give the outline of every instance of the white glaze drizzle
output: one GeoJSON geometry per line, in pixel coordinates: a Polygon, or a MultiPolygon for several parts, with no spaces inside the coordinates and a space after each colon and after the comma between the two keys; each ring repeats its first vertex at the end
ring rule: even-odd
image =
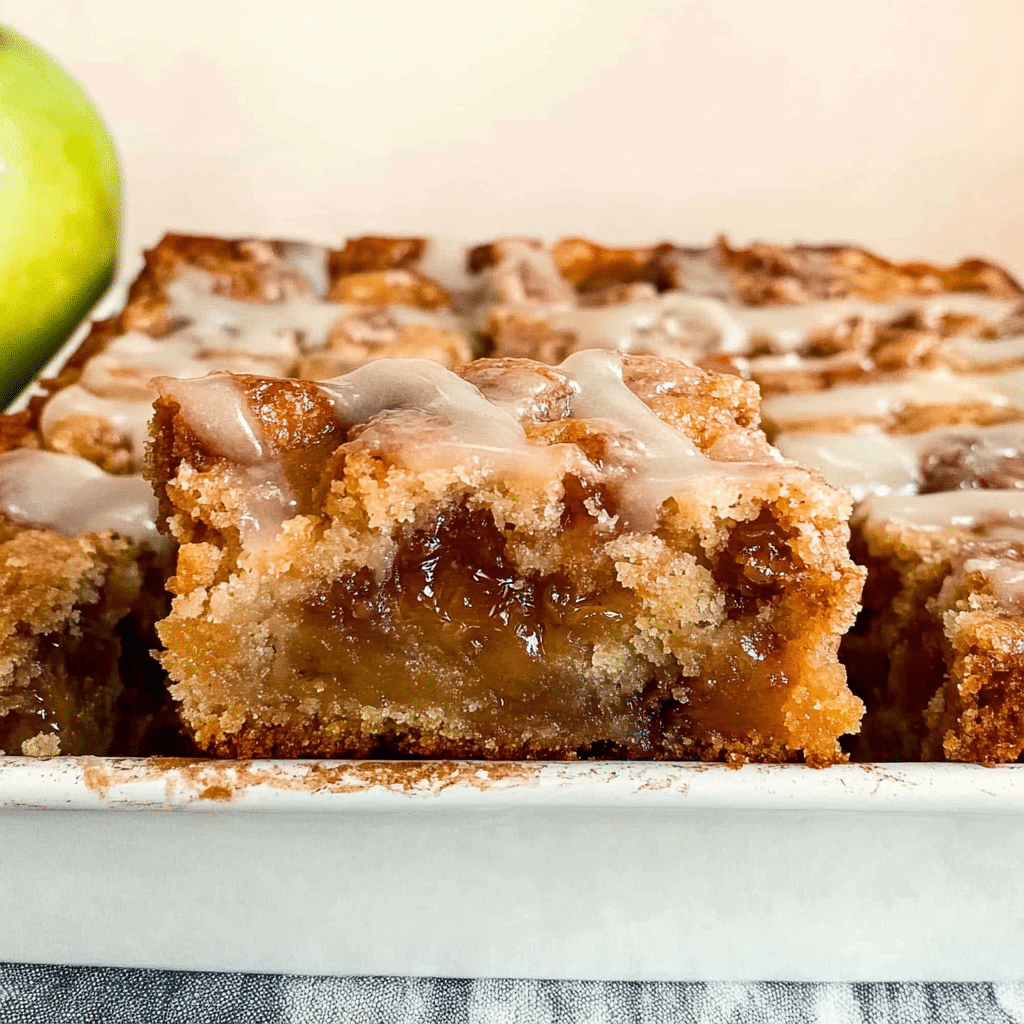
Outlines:
{"type": "Polygon", "coordinates": [[[237,373],[272,374],[278,369],[275,359],[254,358],[240,352],[228,353],[205,348],[185,332],[163,339],[155,339],[137,332],[130,332],[118,338],[86,364],[79,382],[59,391],[44,405],[40,418],[40,430],[46,440],[50,440],[62,423],[70,417],[85,416],[99,419],[129,439],[135,467],[142,466],[155,393],[149,382],[155,376],[187,378],[202,375],[215,368],[237,373]]]}
{"type": "Polygon", "coordinates": [[[577,338],[577,348],[604,348],[627,352],[676,357],[714,350],[729,353],[743,351],[748,339],[743,327],[723,304],[713,299],[676,292],[667,292],[651,298],[597,307],[578,307],[552,310],[543,317],[554,329],[568,331],[577,338]]]}
{"type": "Polygon", "coordinates": [[[438,283],[452,294],[469,297],[481,290],[482,284],[480,278],[469,273],[467,262],[468,247],[465,243],[455,239],[435,236],[427,239],[423,253],[414,266],[417,271],[438,283]]]}
{"type": "Polygon", "coordinates": [[[210,338],[244,338],[247,351],[262,351],[266,346],[272,349],[278,345],[283,333],[299,339],[304,348],[324,347],[331,328],[345,310],[344,306],[314,298],[298,297],[267,303],[246,302],[215,294],[213,290],[213,277],[195,268],[183,268],[165,289],[168,300],[167,315],[173,321],[185,321],[190,331],[198,336],[210,338]]]}
{"type": "Polygon", "coordinates": [[[550,251],[522,239],[501,240],[497,263],[482,274],[482,290],[492,302],[514,306],[543,304],[542,309],[547,309],[551,303],[561,303],[572,307],[576,302],[576,293],[570,283],[564,279],[555,265],[550,251]]]}
{"type": "Polygon", "coordinates": [[[189,427],[210,450],[230,460],[234,487],[242,494],[241,531],[246,540],[258,544],[275,536],[284,522],[295,514],[297,507],[296,495],[288,480],[281,460],[268,443],[261,423],[254,415],[245,392],[234,377],[227,373],[214,373],[199,379],[156,378],[153,383],[162,396],[179,402],[189,427]]]}
{"type": "Polygon", "coordinates": [[[866,372],[873,368],[871,361],[864,353],[855,349],[850,349],[822,356],[807,357],[794,352],[747,357],[743,358],[740,365],[744,366],[749,377],[764,386],[774,378],[786,379],[789,375],[809,373],[813,375],[860,368],[866,372]]]}
{"type": "Polygon", "coordinates": [[[633,440],[638,457],[628,465],[629,484],[620,490],[623,523],[626,529],[646,532],[656,528],[664,502],[673,496],[682,497],[701,484],[737,482],[765,472],[770,463],[717,462],[708,457],[685,435],[658,417],[622,380],[621,357],[616,353],[598,350],[582,350],[568,357],[559,367],[576,385],[577,391],[572,400],[572,415],[577,419],[605,421],[614,432],[621,431],[633,440]]]}
{"type": "Polygon", "coordinates": [[[248,351],[235,339],[223,339],[229,343],[221,347],[207,344],[205,339],[182,331],[161,340],[139,332],[129,332],[112,340],[109,345],[87,362],[78,383],[94,395],[152,402],[154,393],[149,381],[156,376],[192,377],[207,374],[215,363],[218,368],[237,373],[264,374],[282,364],[286,367],[297,357],[294,343],[278,344],[276,351],[248,351]]]}
{"type": "Polygon", "coordinates": [[[672,282],[677,290],[696,296],[703,296],[726,301],[735,300],[735,289],[732,278],[717,250],[705,250],[698,253],[690,253],[683,251],[675,251],[666,258],[672,282]]]}
{"type": "Polygon", "coordinates": [[[939,295],[911,297],[885,303],[856,299],[835,300],[773,307],[735,307],[730,310],[744,327],[750,337],[769,339],[777,348],[790,351],[804,345],[812,334],[835,327],[847,320],[858,319],[874,324],[883,324],[897,321],[911,314],[918,314],[931,321],[948,314],[975,317],[989,323],[1003,319],[1018,306],[1018,302],[971,293],[945,293],[939,295]]]}
{"type": "Polygon", "coordinates": [[[261,423],[254,417],[245,393],[235,378],[227,373],[213,373],[198,379],[156,378],[153,383],[160,395],[177,402],[185,410],[188,426],[207,447],[235,463],[248,467],[258,466],[268,458],[269,450],[261,423]]]}
{"type": "Polygon", "coordinates": [[[126,438],[131,448],[134,467],[140,467],[144,456],[145,446],[148,436],[148,426],[152,413],[152,402],[135,400],[127,397],[109,397],[96,395],[76,383],[55,393],[43,407],[39,426],[44,439],[49,442],[53,439],[59,427],[71,417],[88,417],[98,419],[126,438]]]}
{"type": "Polygon", "coordinates": [[[1024,529],[1024,494],[1018,490],[962,490],[910,496],[898,495],[867,498],[859,507],[856,518],[861,521],[894,521],[931,531],[955,528],[970,530],[989,525],[988,535],[998,535],[1002,529],[1011,529],[1015,534],[1024,529]]]}
{"type": "Polygon", "coordinates": [[[802,464],[818,468],[832,486],[848,489],[856,502],[870,495],[915,494],[920,486],[920,460],[927,452],[940,450],[943,445],[963,441],[992,458],[1024,453],[1024,422],[988,426],[962,425],[947,426],[908,435],[889,435],[877,429],[868,428],[845,433],[814,432],[781,434],[775,444],[784,455],[802,464]]]}
{"type": "Polygon", "coordinates": [[[577,387],[571,402],[571,413],[576,418],[608,421],[614,428],[627,431],[635,438],[647,460],[644,467],[645,473],[676,478],[686,474],[686,469],[709,460],[685,435],[661,419],[627,387],[622,378],[621,358],[615,353],[598,350],[584,350],[568,357],[559,367],[577,387]]]}
{"type": "MultiPolygon", "coordinates": [[[[718,462],[699,450],[685,435],[662,420],[623,383],[619,354],[594,350],[574,354],[559,369],[574,387],[570,414],[577,419],[599,421],[601,431],[619,447],[602,470],[585,460],[576,444],[532,444],[516,416],[513,404],[489,401],[477,388],[436,362],[414,359],[375,360],[349,374],[314,385],[329,399],[338,422],[345,426],[365,424],[354,444],[386,453],[390,461],[420,474],[465,467],[466,472],[559,480],[569,470],[606,482],[620,492],[622,523],[628,529],[653,529],[665,499],[716,483],[738,492],[753,476],[780,472],[786,464],[772,449],[759,462],[718,462]]],[[[295,505],[275,453],[269,451],[244,393],[229,375],[214,375],[197,381],[158,380],[161,393],[177,401],[190,428],[212,449],[242,467],[240,480],[260,498],[248,504],[246,529],[251,538],[276,533],[295,505]]]]}
{"type": "Polygon", "coordinates": [[[1024,494],[1018,490],[965,490],[910,496],[872,497],[863,502],[854,513],[854,522],[868,532],[900,525],[925,532],[951,564],[937,599],[936,611],[950,607],[962,596],[965,582],[972,593],[977,591],[977,583],[964,577],[976,574],[982,577],[984,587],[1001,607],[1019,612],[1024,604],[1024,494]]]}
{"type": "Polygon", "coordinates": [[[193,340],[200,352],[216,355],[241,350],[250,355],[282,356],[286,361],[276,372],[285,375],[298,350],[312,351],[326,347],[331,330],[344,323],[353,324],[378,317],[383,310],[393,327],[418,324],[449,330],[458,329],[461,321],[448,309],[430,310],[399,303],[376,307],[301,297],[268,303],[245,302],[214,294],[212,276],[193,268],[186,268],[167,286],[168,316],[174,321],[186,321],[186,326],[170,337],[184,334],[193,340]]]}
{"type": "MultiPolygon", "coordinates": [[[[427,360],[405,358],[371,362],[344,376],[320,382],[319,387],[329,398],[339,421],[347,426],[367,422],[384,411],[417,410],[436,417],[446,428],[446,434],[455,440],[465,457],[474,458],[489,454],[523,449],[529,443],[519,421],[505,409],[488,401],[475,387],[438,363],[427,360]]],[[[423,452],[432,464],[437,465],[437,453],[423,452]]]]}
{"type": "MultiPolygon", "coordinates": [[[[961,570],[963,574],[980,574],[985,580],[995,600],[1005,609],[1012,609],[1019,613],[1024,603],[1024,564],[1016,557],[980,556],[964,559],[961,570]]],[[[946,591],[953,589],[956,581],[952,578],[946,582],[950,585],[946,591]]],[[[947,594],[943,592],[938,600],[942,603],[947,594]]]]}
{"type": "MultiPolygon", "coordinates": [[[[690,358],[702,353],[743,354],[757,341],[770,345],[774,356],[760,357],[764,371],[777,371],[787,365],[799,366],[797,351],[816,333],[827,331],[855,318],[873,324],[893,323],[915,312],[929,322],[947,314],[977,317],[990,324],[1004,318],[1017,308],[1018,303],[967,292],[908,298],[883,304],[855,298],[771,307],[746,307],[730,304],[713,297],[676,290],[664,292],[655,297],[597,307],[578,307],[574,294],[559,295],[556,301],[534,301],[507,288],[504,306],[524,318],[538,320],[574,336],[576,348],[617,348],[622,351],[690,358]]],[[[527,249],[534,262],[540,258],[536,249],[527,249]]],[[[807,364],[816,367],[820,360],[809,356],[807,364]]]]}
{"type": "Polygon", "coordinates": [[[1024,336],[1014,336],[996,339],[984,340],[968,337],[954,337],[945,342],[945,346],[968,367],[980,369],[1006,364],[1024,362],[1024,336]]]}
{"type": "MultiPolygon", "coordinates": [[[[154,377],[195,378],[215,370],[262,375],[289,375],[300,358],[300,347],[322,347],[332,326],[344,324],[350,336],[367,345],[383,343],[405,325],[423,324],[451,330],[458,326],[458,320],[449,310],[431,311],[395,303],[382,311],[356,305],[301,298],[267,304],[244,302],[213,294],[212,276],[188,267],[168,287],[168,314],[173,322],[185,321],[185,325],[161,339],[133,331],[116,338],[87,362],[78,383],[57,393],[44,407],[39,427],[47,440],[69,416],[88,416],[100,419],[129,439],[136,467],[142,464],[155,391],[148,382],[154,377]],[[382,312],[385,323],[376,322],[382,312]]],[[[301,246],[291,255],[304,262],[298,268],[326,291],[326,249],[301,246]],[[323,262],[323,281],[316,278],[318,263],[323,262]]]]}
{"type": "Polygon", "coordinates": [[[329,290],[330,282],[328,266],[328,249],[322,246],[300,242],[283,242],[282,247],[283,259],[301,273],[309,282],[317,299],[323,299],[329,290]]]}
{"type": "Polygon", "coordinates": [[[564,418],[569,413],[571,393],[569,382],[562,375],[531,364],[514,363],[505,365],[489,364],[477,365],[468,373],[468,378],[491,403],[506,410],[519,421],[547,422],[564,418]]]}
{"type": "Polygon", "coordinates": [[[880,431],[844,433],[817,432],[783,434],[777,438],[776,445],[786,457],[819,470],[831,485],[848,490],[856,502],[870,495],[911,494],[917,490],[919,459],[918,452],[910,438],[889,436],[880,431]]]}
{"type": "Polygon", "coordinates": [[[781,426],[845,417],[867,420],[885,418],[905,408],[978,403],[1001,407],[1024,405],[1024,368],[1014,368],[999,373],[981,374],[957,374],[944,370],[907,374],[882,382],[848,385],[817,392],[768,395],[762,401],[762,412],[765,420],[781,426]]]}
{"type": "MultiPolygon", "coordinates": [[[[360,443],[384,449],[402,465],[415,471],[430,471],[441,465],[522,466],[526,452],[538,452],[542,463],[546,450],[530,446],[520,422],[505,409],[486,400],[476,388],[436,362],[418,359],[376,360],[346,375],[314,384],[327,398],[342,425],[368,424],[360,436],[360,443]],[[393,431],[390,418],[404,410],[422,412],[436,421],[434,432],[420,430],[410,445],[404,431],[393,431]],[[395,438],[404,443],[394,449],[395,438]]],[[[246,395],[230,374],[215,374],[196,380],[159,379],[155,382],[161,394],[179,403],[188,426],[214,453],[225,456],[234,466],[238,484],[245,496],[242,531],[247,543],[257,546],[274,537],[296,508],[295,496],[287,482],[280,457],[268,447],[260,422],[253,414],[246,395]]]]}
{"type": "Polygon", "coordinates": [[[31,449],[19,449],[0,454],[0,511],[15,521],[44,527],[70,537],[98,531],[114,531],[157,549],[166,543],[156,529],[157,503],[150,485],[139,476],[117,476],[108,474],[92,463],[78,457],[31,449]]]}
{"type": "Polygon", "coordinates": [[[951,561],[951,572],[944,581],[938,600],[939,607],[951,605],[967,574],[979,574],[999,606],[1019,610],[1024,600],[1024,496],[1020,491],[986,490],[946,492],[926,495],[870,498],[859,507],[853,518],[865,529],[876,529],[892,524],[902,524],[935,536],[951,561]]]}

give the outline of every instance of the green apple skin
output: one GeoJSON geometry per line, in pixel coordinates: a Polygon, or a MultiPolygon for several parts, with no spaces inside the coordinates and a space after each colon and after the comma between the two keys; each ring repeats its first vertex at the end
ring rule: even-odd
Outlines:
{"type": "Polygon", "coordinates": [[[109,285],[116,266],[120,213],[120,175],[117,154],[103,121],[79,85],[52,58],[18,33],[0,24],[0,409],[5,408],[76,328],[109,285]]]}

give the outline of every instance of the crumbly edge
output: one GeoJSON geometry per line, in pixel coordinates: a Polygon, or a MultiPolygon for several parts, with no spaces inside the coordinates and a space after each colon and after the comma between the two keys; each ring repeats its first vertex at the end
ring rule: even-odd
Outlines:
{"type": "Polygon", "coordinates": [[[894,522],[875,522],[854,516],[853,556],[868,567],[865,607],[854,630],[845,638],[841,655],[850,670],[851,687],[866,701],[868,713],[854,753],[857,761],[950,760],[992,764],[1016,761],[1024,746],[1024,615],[998,601],[980,574],[962,573],[954,567],[960,536],[957,530],[933,531],[894,522]]]}
{"type": "Polygon", "coordinates": [[[936,693],[924,714],[928,729],[923,751],[925,758],[978,763],[990,765],[1017,761],[1024,750],[1024,612],[1001,605],[984,580],[969,572],[950,579],[928,609],[940,624],[947,672],[942,686],[936,693]]]}
{"type": "Polygon", "coordinates": [[[22,527],[3,521],[0,621],[0,709],[4,714],[35,710],[47,670],[43,649],[50,660],[65,638],[77,643],[106,645],[111,659],[106,680],[76,677],[67,662],[55,666],[54,671],[85,688],[67,695],[68,701],[83,701],[79,708],[84,720],[59,742],[59,750],[53,748],[52,732],[45,730],[20,752],[42,754],[104,753],[113,739],[114,705],[123,688],[116,664],[121,647],[116,628],[138,598],[141,584],[134,545],[111,534],[93,534],[71,539],[47,530],[22,527]]]}

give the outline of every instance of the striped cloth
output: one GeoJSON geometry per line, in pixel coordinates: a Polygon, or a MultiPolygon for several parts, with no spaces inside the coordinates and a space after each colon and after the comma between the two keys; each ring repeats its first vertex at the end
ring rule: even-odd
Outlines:
{"type": "Polygon", "coordinates": [[[98,968],[72,968],[0,964],[0,1019],[7,1024],[215,1024],[460,1024],[753,1024],[916,1024],[922,1022],[985,1024],[1024,1024],[1024,984],[735,984],[356,978],[186,973],[98,968]]]}

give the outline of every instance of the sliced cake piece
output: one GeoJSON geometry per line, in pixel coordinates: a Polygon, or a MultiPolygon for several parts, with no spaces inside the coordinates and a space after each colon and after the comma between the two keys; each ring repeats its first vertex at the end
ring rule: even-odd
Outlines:
{"type": "Polygon", "coordinates": [[[865,757],[970,761],[990,764],[1016,760],[1024,749],[1024,496],[1019,490],[969,490],[911,497],[873,498],[863,503],[855,519],[857,556],[870,568],[865,601],[870,617],[850,640],[851,668],[860,684],[873,655],[885,654],[889,670],[865,696],[874,707],[861,752],[865,757]]]}
{"type": "Polygon", "coordinates": [[[6,558],[0,564],[0,589],[5,593],[0,654],[7,675],[1,711],[9,727],[0,736],[0,750],[48,753],[184,753],[159,668],[148,653],[156,645],[155,622],[167,612],[168,541],[155,533],[153,490],[140,476],[155,392],[148,384],[155,375],[196,376],[218,369],[267,374],[332,374],[381,355],[410,353],[455,364],[472,358],[470,333],[453,306],[468,285],[459,261],[424,239],[354,238],[338,251],[302,243],[167,235],[150,253],[121,314],[94,327],[60,372],[24,410],[0,417],[0,492],[6,558]],[[452,293],[430,275],[444,273],[452,293]]]}
{"type": "Polygon", "coordinates": [[[11,755],[106,754],[116,746],[120,722],[119,709],[125,695],[121,669],[123,648],[118,626],[145,607],[144,578],[149,561],[141,542],[155,535],[151,497],[141,479],[110,477],[84,460],[39,451],[23,450],[0,454],[0,749],[11,755]]]}
{"type": "Polygon", "coordinates": [[[813,395],[771,397],[765,403],[776,425],[787,427],[776,439],[784,454],[819,467],[833,484],[846,487],[860,503],[853,518],[853,556],[869,569],[862,615],[842,646],[842,656],[850,671],[852,688],[864,699],[869,710],[854,752],[862,760],[948,759],[992,763],[1016,760],[1024,749],[1024,429],[1024,391],[1019,391],[1021,369],[997,374],[906,374],[883,383],[845,387],[813,395]]]}
{"type": "Polygon", "coordinates": [[[583,351],[554,368],[524,360],[483,360],[454,373],[433,362],[383,359],[337,379],[315,383],[222,373],[195,380],[160,379],[150,473],[178,551],[172,614],[159,627],[174,693],[202,749],[224,756],[340,756],[385,753],[493,758],[659,757],[830,763],[843,758],[837,737],[856,730],[863,707],[847,688],[835,651],[857,608],[863,574],[846,555],[848,499],[811,473],[781,459],[757,428],[757,389],[735,377],[709,374],[676,361],[583,351]]]}

